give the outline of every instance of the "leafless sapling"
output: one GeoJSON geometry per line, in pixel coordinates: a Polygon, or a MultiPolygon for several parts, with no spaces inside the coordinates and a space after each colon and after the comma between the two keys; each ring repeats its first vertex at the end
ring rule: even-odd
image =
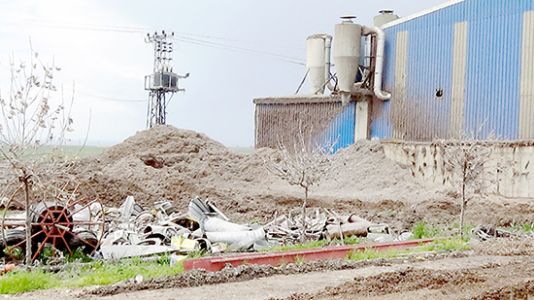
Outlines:
{"type": "Polygon", "coordinates": [[[279,141],[278,151],[274,154],[268,157],[264,164],[267,171],[291,185],[301,188],[304,194],[304,199],[302,205],[302,229],[301,242],[305,242],[307,229],[306,218],[306,208],[308,204],[310,189],[318,184],[324,176],[326,176],[333,168],[332,156],[333,150],[333,145],[326,145],[312,146],[311,138],[306,139],[301,126],[299,126],[299,131],[292,144],[292,147],[288,147],[279,141]]]}
{"type": "Polygon", "coordinates": [[[9,82],[0,88],[0,164],[6,166],[5,172],[22,186],[25,210],[26,246],[25,261],[26,265],[31,265],[31,207],[35,193],[50,187],[45,187],[39,175],[50,172],[41,168],[43,161],[51,158],[50,152],[54,146],[63,145],[65,141],[66,133],[70,131],[73,122],[70,116],[72,101],[67,105],[61,100],[54,99],[58,92],[54,75],[61,69],[53,63],[49,64],[42,62],[37,52],[32,49],[30,43],[30,57],[28,61],[15,61],[15,57],[10,59],[10,71],[9,82]]]}
{"type": "Polygon", "coordinates": [[[492,140],[483,141],[467,137],[457,140],[439,141],[439,143],[443,150],[443,158],[447,171],[449,171],[451,176],[451,183],[458,188],[458,192],[460,199],[460,235],[463,235],[465,219],[465,215],[468,203],[474,198],[476,194],[483,192],[490,180],[489,162],[491,158],[493,150],[493,145],[492,140]]]}

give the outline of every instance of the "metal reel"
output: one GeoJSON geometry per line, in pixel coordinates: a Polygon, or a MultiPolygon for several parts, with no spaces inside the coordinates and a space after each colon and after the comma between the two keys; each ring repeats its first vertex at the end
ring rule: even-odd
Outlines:
{"type": "MultiPolygon", "coordinates": [[[[53,256],[59,251],[72,256],[79,249],[86,254],[91,255],[99,248],[104,231],[105,224],[104,219],[103,205],[100,201],[96,200],[83,203],[83,201],[61,201],[57,200],[53,202],[40,202],[30,207],[31,221],[32,260],[38,259],[50,249],[53,256]],[[95,213],[94,209],[101,210],[95,213]]],[[[4,214],[2,221],[2,233],[0,247],[0,257],[6,256],[7,260],[20,260],[20,255],[14,255],[26,250],[24,213],[9,218],[4,214]]]]}

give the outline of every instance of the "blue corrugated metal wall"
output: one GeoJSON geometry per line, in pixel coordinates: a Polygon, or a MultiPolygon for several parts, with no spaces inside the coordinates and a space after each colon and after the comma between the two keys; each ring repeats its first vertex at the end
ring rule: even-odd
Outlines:
{"type": "Polygon", "coordinates": [[[393,99],[387,102],[375,101],[373,106],[371,136],[375,138],[399,138],[409,140],[430,140],[434,138],[452,138],[450,127],[453,83],[453,59],[455,35],[455,25],[464,21],[467,28],[467,63],[465,67],[465,87],[462,87],[463,95],[463,133],[478,133],[478,138],[486,138],[490,133],[501,139],[518,139],[519,120],[522,41],[524,12],[534,10],[534,0],[467,0],[422,16],[386,28],[386,45],[384,79],[384,88],[393,93],[393,99]],[[396,72],[397,58],[399,57],[397,39],[399,33],[407,33],[407,38],[405,75],[402,81],[396,72]],[[443,96],[436,97],[437,90],[443,90],[443,96]]]}
{"type": "Polygon", "coordinates": [[[333,145],[334,152],[336,152],[340,149],[345,148],[353,144],[355,140],[355,125],[356,121],[355,108],[355,104],[356,103],[352,102],[342,108],[342,110],[335,118],[319,139],[319,145],[333,145]]]}
{"type": "Polygon", "coordinates": [[[300,133],[304,134],[305,142],[311,147],[332,147],[333,152],[354,144],[355,138],[356,112],[356,103],[352,102],[346,105],[342,104],[340,98],[325,97],[322,99],[314,98],[310,101],[305,97],[300,98],[282,98],[265,100],[257,99],[255,117],[255,143],[257,148],[266,147],[276,148],[281,143],[288,147],[292,147],[300,133]]]}

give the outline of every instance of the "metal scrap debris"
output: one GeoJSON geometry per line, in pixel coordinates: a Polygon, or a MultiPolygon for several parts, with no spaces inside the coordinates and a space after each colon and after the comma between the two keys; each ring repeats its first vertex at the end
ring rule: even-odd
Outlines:
{"type": "MultiPolygon", "coordinates": [[[[371,222],[355,215],[342,216],[332,210],[322,209],[313,210],[304,216],[298,211],[293,211],[285,215],[276,216],[266,225],[234,223],[211,202],[197,197],[190,201],[187,212],[178,212],[171,202],[162,199],[149,208],[145,208],[136,203],[134,197],[128,196],[120,207],[105,207],[98,202],[78,208],[72,218],[79,224],[71,228],[76,238],[70,241],[72,247],[76,247],[91,243],[98,251],[93,255],[106,259],[149,256],[165,253],[170,254],[174,264],[191,253],[201,251],[212,253],[244,251],[252,251],[283,244],[295,244],[303,241],[344,239],[352,237],[367,237],[371,239],[389,241],[394,239],[390,234],[388,225],[371,222]],[[90,224],[92,220],[102,220],[103,226],[83,225],[90,224]]],[[[24,240],[24,230],[10,230],[5,239],[24,240]]]]}

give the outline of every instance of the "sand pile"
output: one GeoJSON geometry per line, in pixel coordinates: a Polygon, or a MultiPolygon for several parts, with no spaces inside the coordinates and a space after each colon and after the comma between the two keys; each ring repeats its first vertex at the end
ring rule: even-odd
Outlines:
{"type": "MultiPolygon", "coordinates": [[[[266,157],[274,154],[274,150],[261,149],[251,154],[243,154],[235,153],[204,135],[190,131],[177,129],[171,126],[160,126],[149,130],[141,132],[106,151],[98,157],[82,161],[78,172],[79,180],[82,185],[79,190],[89,197],[99,197],[108,203],[119,204],[128,195],[132,195],[142,204],[149,204],[162,198],[173,200],[179,208],[184,208],[190,198],[196,196],[207,197],[215,201],[224,209],[243,214],[251,213],[257,216],[269,215],[280,205],[297,206],[302,193],[298,188],[290,186],[265,170],[264,163],[266,157]]],[[[425,200],[438,194],[426,192],[431,188],[424,187],[410,175],[409,171],[386,159],[379,143],[372,142],[360,143],[339,152],[334,159],[335,169],[319,185],[313,189],[311,195],[316,205],[323,205],[319,202],[332,199],[351,200],[359,199],[367,201],[394,200],[398,201],[415,200],[425,200]]]]}
{"type": "MultiPolygon", "coordinates": [[[[291,186],[266,171],[263,163],[267,158],[278,154],[275,150],[261,149],[249,154],[236,153],[204,135],[190,131],[177,129],[171,126],[159,126],[150,130],[142,131],[95,157],[77,161],[68,167],[60,166],[63,171],[75,177],[73,181],[67,176],[79,194],[87,199],[99,198],[108,205],[120,205],[130,194],[142,205],[149,206],[161,199],[172,200],[179,210],[184,210],[192,197],[198,196],[212,200],[234,220],[246,222],[255,221],[271,221],[275,213],[284,213],[301,205],[303,196],[302,190],[291,186]]],[[[310,193],[309,206],[326,208],[345,213],[356,213],[372,221],[388,223],[393,226],[408,228],[417,221],[423,220],[436,225],[451,224],[456,221],[460,208],[452,193],[442,187],[420,181],[412,176],[410,170],[386,158],[381,144],[377,142],[361,142],[338,152],[333,159],[335,167],[310,193]]],[[[524,223],[534,218],[534,203],[524,200],[485,197],[472,202],[466,216],[474,224],[491,224],[504,226],[524,223]]]]}
{"type": "Polygon", "coordinates": [[[382,145],[375,141],[362,141],[338,152],[335,157],[333,171],[325,178],[317,192],[326,196],[332,196],[336,198],[349,198],[367,201],[386,200],[418,201],[432,199],[442,199],[444,194],[444,188],[439,186],[426,183],[414,178],[411,174],[410,170],[386,158],[382,145]]]}
{"type": "Polygon", "coordinates": [[[107,202],[120,203],[128,193],[134,196],[139,203],[148,204],[163,198],[173,200],[185,206],[190,198],[196,196],[209,197],[217,200],[240,199],[244,194],[253,196],[259,191],[264,191],[274,184],[282,183],[275,178],[270,177],[262,167],[263,161],[261,157],[265,151],[247,155],[233,153],[222,145],[201,134],[168,126],[160,126],[149,130],[143,131],[106,151],[96,158],[83,161],[80,174],[83,185],[93,192],[91,196],[98,196],[107,202]]]}

